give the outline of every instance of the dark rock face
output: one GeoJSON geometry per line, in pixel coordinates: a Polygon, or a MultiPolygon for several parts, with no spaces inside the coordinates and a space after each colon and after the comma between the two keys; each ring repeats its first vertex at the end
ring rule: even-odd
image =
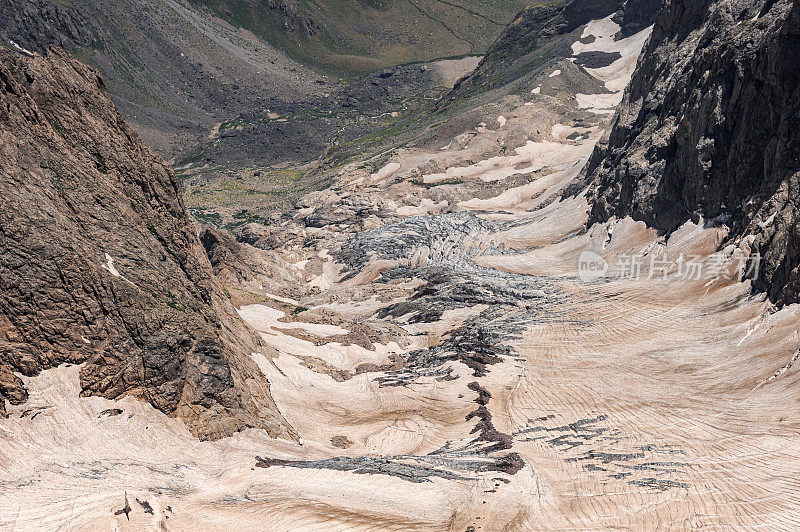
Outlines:
{"type": "Polygon", "coordinates": [[[80,377],[84,394],[114,398],[132,394],[164,412],[182,419],[197,437],[218,438],[250,426],[265,429],[275,436],[293,436],[293,432],[280,415],[269,393],[269,384],[249,355],[259,349],[260,340],[244,325],[212,279],[210,264],[187,216],[177,178],[162,160],[147,150],[113,107],[98,73],[54,49],[32,59],[9,51],[0,51],[0,413],[4,412],[6,399],[15,405],[26,401],[26,390],[15,372],[28,376],[63,363],[84,363],[80,377]]]}
{"type": "Polygon", "coordinates": [[[620,34],[618,37],[627,37],[635,34],[649,26],[655,21],[659,11],[665,0],[627,0],[622,7],[622,9],[615,14],[614,21],[621,26],[620,34]]]}
{"type": "Polygon", "coordinates": [[[518,17],[501,35],[493,45],[492,50],[507,49],[511,45],[524,43],[533,39],[539,39],[553,35],[570,33],[579,27],[593,20],[606,17],[618,11],[625,2],[621,0],[574,0],[571,2],[554,6],[532,6],[521,13],[518,17]]]}
{"type": "Polygon", "coordinates": [[[591,221],[627,215],[669,232],[688,219],[725,220],[732,227],[731,240],[735,242],[750,234],[755,237],[750,249],[762,256],[761,276],[755,281],[756,289],[766,291],[772,300],[780,304],[797,302],[800,291],[800,235],[797,224],[800,183],[800,2],[789,0],[671,0],[662,11],[625,96],[607,146],[594,154],[586,171],[593,181],[591,221]]]}

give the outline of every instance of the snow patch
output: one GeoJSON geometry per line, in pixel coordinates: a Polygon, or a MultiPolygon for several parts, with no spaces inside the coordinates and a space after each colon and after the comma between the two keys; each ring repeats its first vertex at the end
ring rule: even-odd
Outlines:
{"type": "Polygon", "coordinates": [[[105,257],[107,261],[107,263],[101,266],[105,269],[115,277],[121,277],[121,275],[115,267],[113,263],[114,259],[107,253],[105,253],[105,257]]]}
{"type": "Polygon", "coordinates": [[[610,110],[614,113],[614,109],[622,102],[623,93],[621,90],[620,92],[608,94],[584,94],[580,93],[576,94],[576,98],[579,108],[583,109],[600,110],[610,110]]]}
{"type": "Polygon", "coordinates": [[[120,274],[120,273],[113,264],[115,259],[107,253],[105,253],[106,264],[101,264],[101,267],[109,272],[113,276],[121,279],[128,283],[137,288],[136,284],[131,281],[124,276],[120,274]]]}
{"type": "Polygon", "coordinates": [[[617,41],[613,40],[621,27],[612,20],[612,16],[589,23],[584,31],[582,39],[592,36],[596,37],[594,42],[585,44],[579,40],[572,44],[573,55],[578,55],[585,52],[619,53],[621,57],[610,65],[600,68],[585,68],[590,75],[604,82],[607,89],[613,92],[622,91],[629,84],[642,48],[652,32],[651,26],[630,37],[617,41]]]}
{"type": "Polygon", "coordinates": [[[380,183],[384,181],[393,175],[401,168],[401,164],[396,162],[390,162],[378,171],[370,176],[370,184],[375,185],[380,183]]]}
{"type": "Polygon", "coordinates": [[[29,50],[24,48],[20,46],[12,40],[9,40],[8,42],[14,50],[20,53],[29,57],[34,57],[34,53],[29,50]]]}

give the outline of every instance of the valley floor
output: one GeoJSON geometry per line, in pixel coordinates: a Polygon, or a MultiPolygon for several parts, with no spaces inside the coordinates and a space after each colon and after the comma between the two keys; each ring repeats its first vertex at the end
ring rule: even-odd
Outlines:
{"type": "Polygon", "coordinates": [[[667,239],[628,218],[585,229],[587,201],[583,195],[564,195],[606,130],[648,31],[615,43],[616,25],[608,19],[589,24],[584,36],[595,36],[591,45],[575,44],[575,51],[619,52],[620,58],[603,68],[583,70],[565,59],[525,99],[437,150],[405,149],[373,171],[354,165],[329,190],[311,195],[273,233],[282,244],[258,256],[285,277],[228,284],[240,314],[275,350],[253,355],[268,378],[278,408],[300,436],[300,442],[272,440],[253,429],[216,442],[199,442],[177,421],[130,397],[117,402],[79,395],[78,367],[59,367],[27,380],[31,398],[0,421],[0,529],[86,529],[451,530],[773,528],[800,528],[796,497],[800,482],[797,352],[799,308],[793,305],[778,312],[731,274],[744,250],[732,246],[717,254],[724,227],[687,224],[667,239]],[[601,86],[597,95],[569,93],[577,84],[601,86]],[[604,276],[585,268],[590,263],[609,266],[604,276]],[[687,263],[704,265],[687,274],[687,263]]]}

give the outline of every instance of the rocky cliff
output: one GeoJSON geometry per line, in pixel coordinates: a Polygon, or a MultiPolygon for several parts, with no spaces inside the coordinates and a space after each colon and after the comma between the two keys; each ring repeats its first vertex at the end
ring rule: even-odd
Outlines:
{"type": "Polygon", "coordinates": [[[250,426],[265,429],[273,436],[293,436],[271,399],[269,384],[249,355],[267,349],[243,323],[212,278],[210,263],[185,212],[179,183],[169,167],[140,143],[139,138],[116,111],[97,72],[53,49],[32,59],[9,51],[0,51],[0,413],[4,412],[6,400],[19,405],[28,395],[19,374],[30,376],[63,363],[84,364],[80,374],[83,394],[115,398],[128,394],[143,399],[167,414],[181,418],[196,437],[218,438],[250,426]]]}
{"type": "Polygon", "coordinates": [[[796,0],[670,0],[663,8],[626,94],[607,147],[595,154],[587,172],[592,184],[592,222],[626,214],[668,232],[690,218],[725,223],[731,227],[730,242],[747,247],[762,257],[760,274],[753,284],[780,304],[800,301],[800,234],[798,228],[800,184],[800,2],[796,0]]]}

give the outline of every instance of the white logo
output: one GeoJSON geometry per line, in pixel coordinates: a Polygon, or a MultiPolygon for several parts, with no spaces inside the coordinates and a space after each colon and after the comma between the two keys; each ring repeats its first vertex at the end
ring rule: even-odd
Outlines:
{"type": "Polygon", "coordinates": [[[603,278],[608,270],[608,263],[603,257],[594,252],[586,250],[580,254],[578,265],[578,275],[581,281],[588,283],[603,278]]]}

